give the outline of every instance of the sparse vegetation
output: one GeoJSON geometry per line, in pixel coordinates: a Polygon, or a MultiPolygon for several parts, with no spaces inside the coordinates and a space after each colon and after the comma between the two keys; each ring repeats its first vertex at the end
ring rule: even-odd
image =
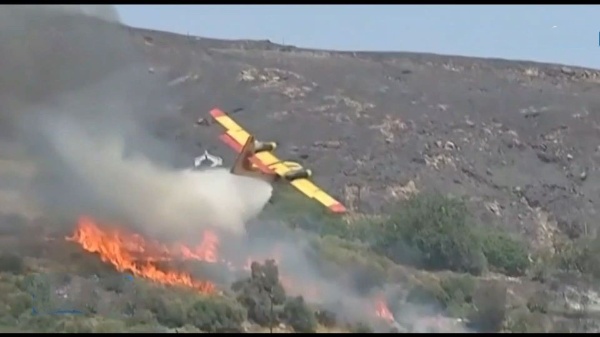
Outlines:
{"type": "Polygon", "coordinates": [[[324,237],[335,236],[346,242],[359,242],[370,247],[371,251],[382,255],[397,263],[410,265],[431,270],[448,270],[479,275],[488,267],[493,270],[511,276],[521,276],[528,270],[529,263],[527,247],[520,241],[503,232],[484,230],[473,221],[464,202],[458,199],[448,197],[438,194],[422,194],[398,205],[399,211],[387,218],[377,219],[363,219],[348,223],[316,211],[309,216],[305,216],[299,226],[307,230],[315,232],[324,237]]]}
{"type": "MultiPolygon", "coordinates": [[[[470,327],[478,331],[494,332],[503,331],[543,331],[548,330],[549,296],[541,290],[530,296],[515,310],[509,310],[506,286],[499,282],[488,282],[476,277],[487,270],[519,278],[529,271],[534,280],[551,264],[556,268],[575,271],[593,276],[600,275],[596,262],[598,240],[585,239],[558,245],[554,254],[530,268],[527,246],[507,233],[485,230],[471,219],[465,204],[460,200],[436,194],[422,194],[400,204],[398,212],[388,217],[374,218],[365,217],[349,221],[327,215],[319,209],[307,206],[303,212],[283,211],[297,227],[314,234],[311,238],[315,264],[324,277],[334,278],[344,274],[345,285],[366,294],[391,282],[402,282],[406,287],[403,297],[408,305],[426,305],[453,318],[468,318],[470,327]],[[430,270],[429,276],[410,277],[399,264],[430,270]]],[[[0,255],[0,270],[3,274],[0,289],[7,295],[0,303],[0,324],[16,328],[20,331],[77,332],[237,332],[247,331],[247,323],[264,329],[286,326],[297,332],[315,332],[319,326],[333,328],[341,323],[351,332],[371,332],[373,328],[363,323],[339,322],[335,313],[321,308],[315,311],[302,297],[288,297],[279,279],[279,269],[273,260],[252,264],[249,276],[234,283],[230,292],[220,296],[205,296],[183,289],[163,287],[140,281],[133,288],[122,276],[101,263],[80,263],[86,266],[72,280],[67,274],[57,277],[65,284],[78,282],[78,278],[90,280],[102,275],[97,281],[97,290],[82,300],[84,315],[49,318],[43,315],[31,316],[33,302],[30,293],[32,287],[43,293],[45,284],[29,271],[23,259],[13,254],[0,255]],[[110,304],[108,311],[103,300],[110,304]]],[[[44,298],[36,298],[36,307],[42,309],[40,301],[44,298]]],[[[561,329],[574,329],[563,321],[561,329]]]]}
{"type": "Polygon", "coordinates": [[[583,238],[573,241],[567,241],[555,246],[556,246],[555,263],[558,268],[570,271],[576,271],[596,278],[600,278],[600,237],[596,237],[594,238],[583,238]]]}

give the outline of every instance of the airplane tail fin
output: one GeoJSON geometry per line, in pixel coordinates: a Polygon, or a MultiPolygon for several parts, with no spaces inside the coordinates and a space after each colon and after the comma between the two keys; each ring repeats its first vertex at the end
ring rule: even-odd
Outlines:
{"type": "Polygon", "coordinates": [[[256,144],[254,136],[249,136],[246,141],[234,163],[234,164],[230,171],[232,174],[260,179],[271,183],[277,180],[278,177],[277,174],[272,174],[263,172],[259,169],[253,166],[251,159],[255,153],[255,149],[256,144]]]}
{"type": "Polygon", "coordinates": [[[253,136],[249,136],[246,142],[242,148],[231,169],[232,174],[247,176],[251,175],[257,171],[257,170],[252,167],[251,157],[254,155],[255,145],[255,141],[253,136]]]}

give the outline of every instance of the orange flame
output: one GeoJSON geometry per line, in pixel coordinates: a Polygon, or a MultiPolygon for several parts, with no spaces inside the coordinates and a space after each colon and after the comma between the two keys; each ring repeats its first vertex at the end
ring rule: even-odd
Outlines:
{"type": "MultiPolygon", "coordinates": [[[[215,263],[219,261],[218,253],[219,239],[215,233],[206,229],[202,234],[202,242],[196,247],[191,248],[181,244],[176,244],[168,246],[155,241],[145,239],[141,235],[129,232],[115,227],[101,226],[93,219],[88,217],[81,217],[78,221],[74,235],[65,239],[78,243],[86,251],[99,254],[101,261],[112,264],[119,272],[130,272],[137,276],[146,278],[162,284],[186,286],[205,293],[211,293],[217,289],[212,282],[194,280],[188,273],[172,270],[168,271],[160,269],[155,265],[156,262],[176,260],[195,260],[215,263]]],[[[280,280],[284,288],[292,293],[300,294],[312,300],[320,299],[321,292],[316,284],[293,279],[285,275],[280,275],[280,280]]],[[[396,322],[383,297],[378,297],[374,303],[376,316],[390,323],[396,322]]],[[[268,258],[264,255],[263,259],[272,258],[278,265],[282,258],[277,245],[268,258]]],[[[248,257],[242,269],[249,270],[253,257],[248,257]]],[[[220,260],[233,269],[237,269],[228,261],[220,260]]]]}
{"type": "Polygon", "coordinates": [[[160,261],[168,261],[174,258],[187,259],[192,259],[209,262],[217,262],[218,237],[210,231],[204,231],[202,243],[194,249],[178,244],[172,247],[168,247],[155,241],[146,240],[138,234],[129,233],[115,228],[103,229],[92,219],[88,217],[80,217],[74,235],[65,239],[79,243],[87,251],[99,254],[102,261],[110,263],[120,272],[128,271],[137,276],[144,277],[163,284],[174,285],[182,285],[193,288],[205,293],[214,292],[215,286],[210,282],[193,280],[189,274],[176,271],[165,271],[157,268],[153,263],[160,261]]]}
{"type": "Polygon", "coordinates": [[[395,319],[393,315],[389,309],[385,300],[381,299],[377,299],[375,302],[375,312],[378,317],[383,319],[391,323],[395,322],[395,319]]]}

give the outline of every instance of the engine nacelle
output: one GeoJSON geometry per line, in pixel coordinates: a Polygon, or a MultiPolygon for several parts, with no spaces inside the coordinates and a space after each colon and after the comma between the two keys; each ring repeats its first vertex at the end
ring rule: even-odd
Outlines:
{"type": "Polygon", "coordinates": [[[297,179],[303,179],[303,178],[307,179],[311,177],[313,172],[309,169],[298,169],[289,172],[284,176],[286,180],[291,181],[297,179]]]}
{"type": "Polygon", "coordinates": [[[267,142],[255,141],[255,153],[261,152],[268,151],[270,152],[275,150],[277,146],[278,145],[274,142],[267,142]]]}

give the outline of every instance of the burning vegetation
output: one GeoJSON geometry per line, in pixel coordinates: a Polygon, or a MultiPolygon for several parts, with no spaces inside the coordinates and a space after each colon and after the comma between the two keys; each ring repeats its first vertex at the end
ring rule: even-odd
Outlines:
{"type": "MultiPolygon", "coordinates": [[[[106,225],[84,215],[78,221],[73,234],[65,239],[80,245],[85,251],[98,255],[102,261],[111,265],[119,272],[132,274],[159,284],[182,287],[195,290],[203,294],[217,294],[219,286],[210,280],[196,279],[189,273],[176,269],[179,261],[199,261],[210,264],[222,264],[233,272],[240,270],[250,271],[250,277],[234,283],[231,288],[237,295],[238,300],[248,311],[248,318],[259,325],[272,327],[274,323],[287,322],[297,331],[314,332],[318,318],[305,306],[304,297],[316,302],[322,294],[318,285],[308,280],[296,280],[288,275],[281,275],[277,266],[283,258],[280,245],[274,243],[270,257],[261,256],[266,259],[264,266],[252,260],[256,257],[246,257],[246,263],[237,267],[231,262],[219,256],[219,238],[216,233],[210,230],[203,230],[199,237],[199,245],[192,247],[179,243],[167,245],[114,225],[106,225]],[[297,318],[298,313],[312,318],[307,320],[297,318]],[[286,292],[300,296],[288,298],[286,292]]],[[[372,299],[372,315],[390,324],[396,322],[382,295],[372,299]]]]}
{"type": "Polygon", "coordinates": [[[216,288],[210,281],[193,280],[189,274],[173,270],[160,270],[155,263],[172,261],[177,259],[184,260],[194,260],[217,263],[218,238],[215,234],[207,230],[203,231],[201,244],[192,248],[179,244],[169,247],[163,244],[145,239],[141,235],[128,232],[113,226],[101,226],[95,221],[88,217],[81,217],[78,222],[73,236],[66,239],[78,243],[88,252],[97,253],[102,261],[112,264],[119,272],[130,272],[135,275],[166,285],[178,285],[190,287],[204,293],[212,293],[216,288]]]}
{"type": "MultiPolygon", "coordinates": [[[[293,232],[283,247],[271,243],[271,252],[230,257],[225,250],[238,248],[211,230],[194,232],[194,225],[184,233],[197,236],[198,245],[159,242],[117,225],[82,216],[67,240],[44,240],[42,232],[52,227],[50,222],[22,226],[33,230],[0,231],[0,327],[12,327],[11,332],[233,332],[262,330],[313,332],[325,327],[331,331],[389,331],[390,327],[407,332],[465,331],[464,320],[479,332],[598,332],[586,309],[598,305],[593,296],[581,296],[576,310],[564,290],[560,299],[554,298],[564,282],[551,273],[571,271],[598,279],[600,238],[590,238],[553,242],[554,257],[537,257],[527,244],[500,230],[494,232],[472,220],[463,201],[440,195],[420,195],[388,208],[402,211],[347,222],[322,216],[303,206],[304,196],[287,203],[281,194],[274,199],[277,210],[264,217],[293,232]],[[300,268],[284,249],[310,236],[311,257],[300,268]],[[534,296],[509,283],[528,285],[531,278],[539,289],[534,296]],[[224,282],[211,273],[212,266],[233,276],[224,282]],[[188,262],[203,267],[197,272],[189,271],[188,262]],[[123,272],[139,276],[132,281],[123,277],[123,272]],[[397,294],[387,293],[394,285],[400,288],[397,294]],[[74,315],[48,316],[58,311],[74,315]],[[553,314],[563,320],[548,321],[553,314]]],[[[110,211],[137,219],[131,222],[152,227],[151,221],[164,226],[165,233],[206,218],[206,212],[198,210],[197,188],[181,195],[191,184],[142,161],[122,161],[125,151],[165,163],[174,159],[168,145],[153,136],[167,129],[147,130],[146,126],[163,123],[162,109],[179,106],[182,101],[167,99],[158,65],[147,65],[139,60],[160,61],[135,52],[131,40],[141,33],[113,23],[116,17],[90,20],[73,12],[63,16],[38,10],[33,6],[6,6],[3,10],[3,83],[2,136],[22,147],[36,167],[35,179],[22,178],[35,189],[26,193],[51,214],[69,217],[83,209],[110,211]],[[151,214],[149,205],[161,205],[170,200],[169,206],[185,206],[182,211],[151,214]],[[120,138],[127,138],[127,149],[105,147],[100,144],[120,145],[120,138]],[[66,44],[80,46],[57,53],[54,47],[66,44]],[[98,48],[99,41],[111,48],[98,48]]],[[[159,41],[145,38],[139,51],[159,50],[159,41]]],[[[223,193],[213,205],[221,205],[241,190],[232,187],[233,193],[223,193]]],[[[260,199],[252,188],[246,188],[253,202],[260,199]]],[[[221,207],[223,215],[235,215],[231,207],[221,207]]],[[[12,173],[2,177],[11,184],[15,179],[12,173]]],[[[270,243],[281,238],[270,232],[270,243]]],[[[262,195],[267,203],[269,188],[262,195]]]]}
{"type": "MultiPolygon", "coordinates": [[[[43,250],[26,259],[14,254],[0,255],[0,289],[11,295],[4,299],[6,307],[12,309],[3,317],[9,326],[32,327],[36,331],[108,332],[119,331],[153,332],[168,331],[191,332],[276,331],[348,331],[357,332],[380,331],[465,331],[466,321],[479,331],[501,331],[508,320],[533,320],[536,316],[523,311],[507,311],[509,298],[505,284],[484,281],[471,274],[446,272],[439,273],[420,271],[394,262],[396,252],[387,245],[392,235],[383,224],[368,223],[370,236],[363,234],[360,223],[342,224],[323,219],[306,221],[299,218],[286,219],[276,224],[284,229],[286,223],[294,223],[303,230],[287,231],[289,238],[272,230],[264,219],[258,220],[266,229],[268,240],[257,240],[261,233],[249,231],[247,241],[264,248],[258,252],[233,242],[213,230],[198,231],[197,245],[168,243],[152,240],[120,225],[110,224],[88,217],[81,217],[66,240],[39,240],[31,244],[24,243],[46,234],[34,228],[4,233],[5,238],[16,237],[21,244],[15,251],[30,254],[34,246],[43,250]],[[47,297],[46,307],[54,308],[58,302],[79,309],[85,314],[44,322],[30,315],[32,307],[43,309],[31,299],[32,288],[47,297]],[[305,262],[298,263],[300,237],[310,238],[305,262]],[[133,283],[124,280],[123,273],[138,275],[133,283]],[[214,269],[231,276],[223,279],[215,276],[214,269]],[[230,253],[228,246],[242,256],[230,253]],[[194,271],[188,264],[200,267],[194,271]],[[57,276],[46,276],[50,270],[57,276]]],[[[405,216],[402,220],[403,227],[395,229],[407,235],[419,236],[409,230],[426,228],[437,200],[422,200],[412,203],[411,216],[419,215],[421,220],[405,216]]],[[[430,235],[420,237],[434,244],[439,237],[430,235]]],[[[271,208],[266,210],[266,217],[276,217],[271,208]]],[[[423,269],[423,260],[411,262],[423,269]]],[[[35,222],[36,228],[44,228],[44,222],[35,222]]],[[[469,235],[450,238],[458,240],[469,235]]],[[[452,202],[443,206],[451,209],[452,202]]]]}

